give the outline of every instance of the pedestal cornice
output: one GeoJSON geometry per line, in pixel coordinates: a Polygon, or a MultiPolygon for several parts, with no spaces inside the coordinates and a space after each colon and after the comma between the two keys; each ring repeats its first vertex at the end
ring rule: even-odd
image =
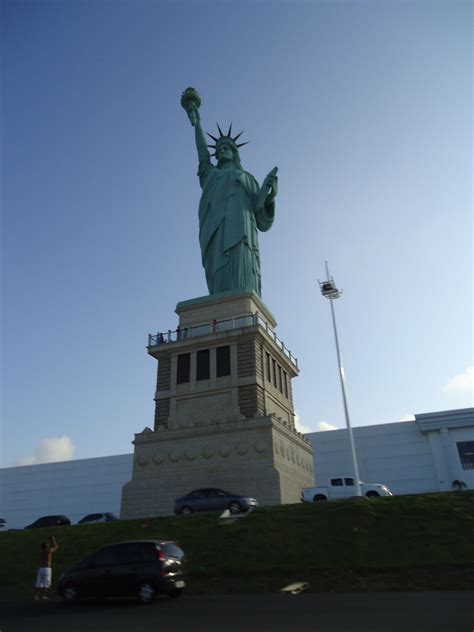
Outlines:
{"type": "Polygon", "coordinates": [[[176,312],[180,318],[180,326],[188,326],[208,322],[214,318],[218,320],[223,317],[229,317],[229,318],[251,313],[257,313],[265,320],[269,323],[272,328],[276,327],[277,323],[275,318],[269,309],[258,295],[252,292],[229,291],[216,294],[199,297],[179,302],[176,307],[176,312]]]}

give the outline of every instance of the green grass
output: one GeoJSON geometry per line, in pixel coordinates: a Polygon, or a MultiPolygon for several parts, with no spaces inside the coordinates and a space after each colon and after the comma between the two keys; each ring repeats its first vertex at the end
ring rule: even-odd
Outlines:
{"type": "Polygon", "coordinates": [[[443,494],[431,494],[337,502],[290,505],[259,509],[234,524],[220,524],[217,514],[157,518],[90,525],[7,532],[0,534],[0,593],[4,598],[21,598],[30,596],[39,559],[41,542],[54,532],[61,547],[54,557],[54,578],[100,546],[124,540],[166,538],[178,541],[187,554],[191,575],[188,589],[195,593],[218,592],[257,592],[277,590],[291,581],[309,581],[312,591],[474,589],[474,492],[463,491],[443,494]]]}

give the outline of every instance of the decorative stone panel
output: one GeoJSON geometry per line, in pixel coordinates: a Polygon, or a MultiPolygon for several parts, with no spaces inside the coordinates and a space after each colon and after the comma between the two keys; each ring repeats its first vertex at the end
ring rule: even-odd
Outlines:
{"type": "Polygon", "coordinates": [[[186,429],[172,430],[168,429],[158,432],[137,434],[135,440],[135,460],[132,480],[123,487],[121,518],[133,518],[172,514],[176,498],[196,488],[203,487],[217,487],[251,495],[257,499],[260,505],[273,505],[281,503],[294,503],[299,501],[302,488],[314,485],[314,477],[308,470],[308,464],[312,462],[312,451],[309,443],[293,430],[270,417],[251,418],[186,429]]]}
{"type": "Polygon", "coordinates": [[[255,337],[245,336],[238,341],[238,378],[248,377],[252,377],[256,375],[256,344],[255,337]]]}
{"type": "Polygon", "coordinates": [[[158,371],[157,376],[157,391],[169,390],[171,385],[171,356],[159,359],[158,371]]]}
{"type": "Polygon", "coordinates": [[[163,398],[165,399],[160,399],[156,401],[155,410],[155,430],[159,427],[157,426],[167,425],[167,421],[169,416],[170,408],[170,398],[163,398]]]}
{"type": "Polygon", "coordinates": [[[265,403],[264,393],[262,388],[256,384],[251,384],[253,385],[240,386],[238,390],[240,412],[246,417],[252,417],[259,413],[263,414],[265,413],[264,409],[265,403]]]}
{"type": "Polygon", "coordinates": [[[230,390],[223,390],[217,391],[212,391],[203,394],[199,393],[192,397],[178,399],[176,403],[176,424],[181,425],[187,421],[192,420],[197,423],[204,421],[210,421],[214,419],[221,419],[232,412],[232,394],[230,390]]]}

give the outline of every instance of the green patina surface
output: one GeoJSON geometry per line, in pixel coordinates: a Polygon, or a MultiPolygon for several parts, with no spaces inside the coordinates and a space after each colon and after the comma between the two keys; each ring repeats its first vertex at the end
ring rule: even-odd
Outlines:
{"type": "Polygon", "coordinates": [[[239,147],[246,143],[237,144],[239,135],[232,137],[232,125],[226,135],[219,129],[219,137],[210,136],[215,142],[214,147],[217,166],[211,162],[211,155],[201,125],[199,111],[201,100],[196,90],[189,88],[182,95],[181,101],[195,130],[195,137],[199,163],[198,174],[202,191],[199,207],[199,237],[203,266],[205,270],[208,288],[211,295],[234,290],[254,292],[261,297],[261,272],[258,239],[258,231],[264,232],[270,229],[274,221],[275,207],[275,197],[277,193],[277,168],[272,169],[260,187],[253,175],[243,169],[240,162],[239,147]]]}

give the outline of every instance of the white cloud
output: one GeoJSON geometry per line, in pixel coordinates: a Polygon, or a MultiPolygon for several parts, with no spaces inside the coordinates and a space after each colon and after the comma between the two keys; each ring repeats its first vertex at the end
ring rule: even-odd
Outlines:
{"type": "Polygon", "coordinates": [[[317,428],[317,431],[327,431],[336,430],[339,429],[335,426],[324,421],[320,421],[317,428]]]}
{"type": "Polygon", "coordinates": [[[74,456],[76,448],[71,438],[65,435],[57,437],[51,437],[42,439],[32,455],[23,457],[18,460],[17,465],[29,465],[71,460],[74,456]]]}
{"type": "Polygon", "coordinates": [[[414,415],[412,414],[408,414],[408,413],[406,414],[400,418],[401,423],[402,422],[409,421],[414,421],[416,420],[414,415]]]}
{"type": "Polygon", "coordinates": [[[294,418],[296,429],[303,434],[304,434],[315,431],[312,429],[301,422],[299,414],[295,411],[295,416],[294,418]]]}
{"type": "Polygon", "coordinates": [[[27,456],[25,457],[21,457],[16,463],[17,466],[23,466],[32,465],[36,463],[35,457],[33,456],[27,456]]]}
{"type": "Polygon", "coordinates": [[[302,423],[298,414],[295,411],[295,423],[297,430],[303,434],[307,434],[309,433],[323,431],[335,430],[338,428],[324,421],[320,421],[319,423],[315,422],[311,425],[307,425],[302,423]]]}
{"type": "Polygon", "coordinates": [[[455,394],[474,393],[474,365],[466,368],[464,372],[456,375],[452,378],[449,381],[443,388],[443,391],[450,394],[455,394]]]}

